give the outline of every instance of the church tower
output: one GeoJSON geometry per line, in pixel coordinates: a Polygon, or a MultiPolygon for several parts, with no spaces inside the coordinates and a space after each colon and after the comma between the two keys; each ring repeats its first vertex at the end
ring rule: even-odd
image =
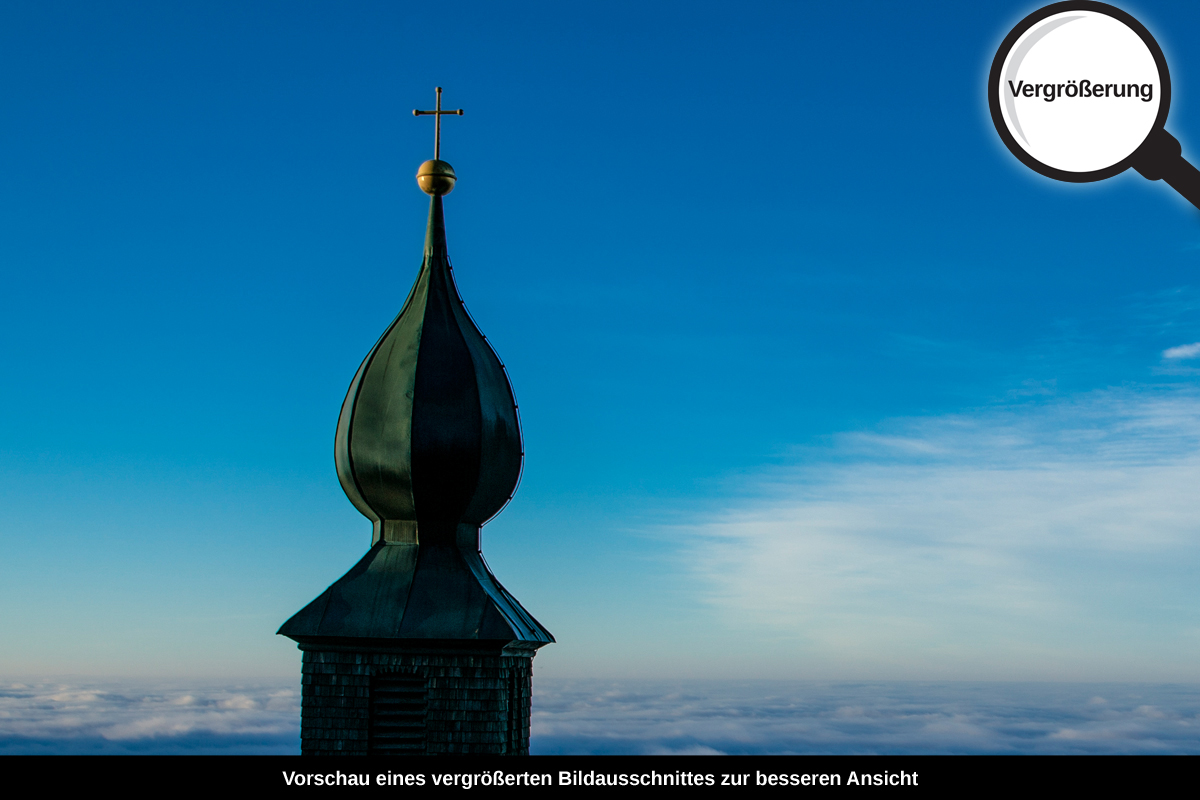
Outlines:
{"type": "Polygon", "coordinates": [[[442,198],[454,188],[456,173],[440,156],[440,116],[463,111],[442,109],[440,87],[435,111],[413,111],[435,116],[435,153],[418,169],[417,183],[431,198],[423,262],[403,307],[361,364],[350,385],[336,426],[335,461],[340,484],[353,505],[374,524],[371,546],[364,557],[328,589],[282,625],[278,633],[296,640],[302,653],[302,752],[306,755],[359,754],[528,754],[532,660],[538,648],[555,640],[495,579],[480,553],[480,527],[503,508],[516,488],[523,456],[516,404],[504,367],[467,312],[455,286],[446,243],[442,198]]]}

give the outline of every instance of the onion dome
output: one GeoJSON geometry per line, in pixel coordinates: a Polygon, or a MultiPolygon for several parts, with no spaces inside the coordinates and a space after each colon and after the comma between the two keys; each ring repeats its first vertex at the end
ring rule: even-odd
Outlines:
{"type": "Polygon", "coordinates": [[[397,523],[418,523],[424,535],[437,537],[453,531],[460,522],[477,528],[497,513],[512,495],[519,477],[522,457],[520,433],[513,394],[501,362],[468,315],[454,283],[446,248],[441,196],[432,196],[424,263],[404,307],[358,369],[343,405],[336,436],[335,460],[342,487],[355,506],[375,524],[375,538],[389,538],[397,523]]]}
{"type": "Polygon", "coordinates": [[[510,647],[536,648],[555,640],[494,578],[479,551],[479,529],[509,501],[519,480],[523,454],[515,400],[504,367],[468,314],[455,285],[447,252],[442,196],[452,188],[456,176],[448,163],[437,160],[423,164],[417,182],[432,196],[422,266],[401,311],[363,361],[351,383],[339,417],[335,439],[335,464],[341,485],[353,505],[373,523],[372,547],[356,566],[282,626],[278,632],[304,643],[330,639],[503,640],[510,647]]]}

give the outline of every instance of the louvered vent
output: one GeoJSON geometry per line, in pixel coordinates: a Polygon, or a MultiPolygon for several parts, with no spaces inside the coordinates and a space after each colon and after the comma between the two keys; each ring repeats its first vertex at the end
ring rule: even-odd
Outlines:
{"type": "Polygon", "coordinates": [[[408,674],[383,674],[373,676],[371,684],[370,707],[370,728],[369,751],[371,755],[402,754],[423,754],[426,749],[426,728],[427,692],[425,679],[408,674]]]}
{"type": "Polygon", "coordinates": [[[507,689],[508,699],[508,713],[506,737],[506,753],[511,754],[521,754],[521,733],[522,711],[518,680],[514,670],[510,670],[507,689]]]}

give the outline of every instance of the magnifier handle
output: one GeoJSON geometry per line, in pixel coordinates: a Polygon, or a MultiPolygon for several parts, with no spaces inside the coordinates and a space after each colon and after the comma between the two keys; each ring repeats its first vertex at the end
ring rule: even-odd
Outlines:
{"type": "Polygon", "coordinates": [[[1177,139],[1161,128],[1156,128],[1134,155],[1132,166],[1148,180],[1163,180],[1200,210],[1200,171],[1181,156],[1182,148],[1177,139]]]}

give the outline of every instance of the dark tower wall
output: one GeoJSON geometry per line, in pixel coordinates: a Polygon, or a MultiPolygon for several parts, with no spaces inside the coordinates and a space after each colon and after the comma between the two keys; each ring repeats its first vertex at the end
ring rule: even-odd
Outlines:
{"type": "Polygon", "coordinates": [[[360,648],[315,649],[302,645],[302,752],[307,755],[497,754],[502,755],[528,755],[532,652],[505,656],[502,652],[437,650],[366,651],[360,648]]]}

